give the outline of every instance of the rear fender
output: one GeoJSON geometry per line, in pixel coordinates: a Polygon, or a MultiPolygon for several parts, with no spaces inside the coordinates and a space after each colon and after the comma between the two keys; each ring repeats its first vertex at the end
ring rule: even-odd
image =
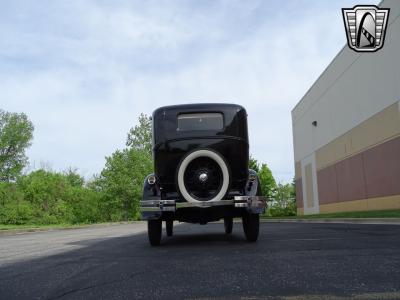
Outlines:
{"type": "Polygon", "coordinates": [[[257,172],[251,169],[249,169],[249,178],[247,181],[245,191],[245,195],[248,196],[261,196],[261,186],[259,178],[257,172]],[[250,179],[253,175],[255,178],[255,180],[250,180],[250,179]]]}
{"type": "MultiPolygon", "coordinates": [[[[249,176],[246,184],[245,191],[245,195],[248,196],[262,196],[261,185],[257,172],[251,169],[249,169],[249,176]]],[[[247,208],[248,212],[253,213],[260,214],[265,212],[265,208],[253,207],[249,207],[247,208]]]]}
{"type": "MultiPolygon", "coordinates": [[[[144,180],[142,196],[142,200],[161,200],[161,189],[159,185],[159,181],[158,177],[154,174],[149,174],[144,180]],[[148,180],[150,176],[154,176],[156,177],[156,181],[154,184],[150,184],[148,180]]],[[[141,219],[144,220],[154,220],[159,219],[163,216],[161,211],[151,211],[153,212],[146,211],[142,211],[141,214],[141,219]]]]}

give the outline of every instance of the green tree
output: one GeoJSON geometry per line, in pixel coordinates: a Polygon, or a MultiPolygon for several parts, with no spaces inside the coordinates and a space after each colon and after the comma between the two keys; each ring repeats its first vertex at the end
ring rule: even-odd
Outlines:
{"type": "Polygon", "coordinates": [[[120,220],[137,219],[139,216],[139,202],[141,198],[142,187],[145,176],[151,172],[152,168],[152,162],[150,156],[143,150],[132,148],[122,150],[118,150],[109,157],[106,158],[106,164],[96,182],[97,189],[103,192],[102,210],[107,214],[106,218],[113,221],[120,220]]]}
{"type": "Polygon", "coordinates": [[[271,199],[274,197],[276,190],[276,183],[271,171],[267,165],[263,163],[260,168],[259,172],[258,173],[261,184],[262,194],[268,198],[266,199],[271,199]]]}
{"type": "Polygon", "coordinates": [[[250,155],[249,162],[249,169],[251,169],[257,172],[257,174],[260,170],[259,169],[258,161],[250,155]]]}
{"type": "Polygon", "coordinates": [[[53,224],[57,223],[68,222],[70,213],[66,204],[69,199],[68,189],[69,185],[66,177],[62,174],[44,170],[37,170],[25,176],[22,176],[18,181],[18,185],[24,194],[24,199],[31,203],[34,209],[34,217],[36,222],[47,224],[53,224]]]}
{"type": "Polygon", "coordinates": [[[0,182],[0,224],[12,224],[16,225],[23,224],[30,222],[33,216],[33,210],[32,206],[28,201],[24,200],[24,195],[23,193],[14,182],[0,182]]]}
{"type": "Polygon", "coordinates": [[[68,221],[71,223],[93,223],[107,220],[101,210],[102,193],[88,188],[72,186],[68,190],[68,201],[65,202],[66,209],[68,221]]]}
{"type": "Polygon", "coordinates": [[[71,168],[70,168],[65,172],[64,173],[65,177],[69,184],[74,187],[83,187],[85,181],[83,177],[77,173],[77,169],[71,168]]]}
{"type": "Polygon", "coordinates": [[[294,196],[294,185],[291,183],[283,184],[278,182],[274,199],[270,205],[269,213],[273,216],[292,216],[296,215],[296,204],[294,196]]]}
{"type": "Polygon", "coordinates": [[[142,113],[138,118],[139,124],[129,130],[127,138],[126,146],[137,149],[138,150],[142,150],[151,155],[152,151],[152,123],[150,117],[142,113]]]}
{"type": "Polygon", "coordinates": [[[276,183],[271,171],[268,166],[264,163],[260,165],[258,161],[250,155],[249,164],[249,168],[257,172],[261,183],[262,196],[263,194],[268,199],[272,199],[274,196],[275,191],[276,187],[276,183]]]}
{"type": "Polygon", "coordinates": [[[294,200],[293,195],[293,185],[290,183],[285,184],[279,183],[278,183],[276,188],[275,199],[278,203],[279,202],[282,207],[286,207],[288,202],[294,200]]]}
{"type": "Polygon", "coordinates": [[[102,193],[102,210],[106,215],[105,217],[110,220],[122,220],[135,219],[139,218],[139,202],[141,198],[143,182],[145,177],[152,172],[153,167],[152,158],[152,142],[151,119],[143,113],[139,117],[139,124],[129,130],[126,144],[127,148],[115,151],[112,155],[106,158],[106,164],[101,173],[90,185],[93,189],[102,193]]]}
{"type": "Polygon", "coordinates": [[[24,113],[11,113],[0,110],[0,181],[4,181],[8,182],[16,179],[21,173],[22,169],[26,166],[27,158],[24,151],[31,145],[31,141],[33,137],[33,133],[34,127],[32,123],[24,113]]]}
{"type": "Polygon", "coordinates": [[[31,208],[30,219],[25,222],[40,224],[73,223],[91,223],[101,221],[103,217],[101,213],[101,191],[96,191],[85,186],[83,178],[74,169],[70,169],[66,172],[60,173],[41,169],[20,177],[16,183],[9,183],[14,185],[18,192],[23,194],[22,198],[26,202],[22,202],[16,198],[16,199],[9,202],[11,206],[22,206],[17,203],[28,203],[31,208]]]}

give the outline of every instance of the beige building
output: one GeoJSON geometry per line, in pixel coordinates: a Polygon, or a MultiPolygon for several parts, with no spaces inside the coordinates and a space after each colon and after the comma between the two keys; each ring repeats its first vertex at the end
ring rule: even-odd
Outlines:
{"type": "Polygon", "coordinates": [[[345,46],[322,74],[292,111],[296,190],[298,214],[302,214],[391,209],[400,209],[400,16],[400,1],[393,0],[381,2],[380,6],[391,8],[384,47],[376,53],[357,53],[345,46]]]}

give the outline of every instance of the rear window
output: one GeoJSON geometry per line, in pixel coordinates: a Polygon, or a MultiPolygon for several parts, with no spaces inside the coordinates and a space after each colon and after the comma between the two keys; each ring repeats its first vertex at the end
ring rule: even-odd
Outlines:
{"type": "Polygon", "coordinates": [[[178,126],[177,130],[180,131],[207,130],[219,130],[223,129],[223,117],[222,113],[192,113],[188,114],[178,114],[178,126]]]}

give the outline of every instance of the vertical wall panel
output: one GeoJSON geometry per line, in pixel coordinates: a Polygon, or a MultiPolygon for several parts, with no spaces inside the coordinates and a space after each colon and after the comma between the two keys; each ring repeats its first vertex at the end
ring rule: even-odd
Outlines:
{"type": "Polygon", "coordinates": [[[295,180],[296,198],[297,208],[303,208],[304,204],[303,203],[303,198],[302,183],[302,179],[300,178],[295,180]]]}
{"type": "Polygon", "coordinates": [[[344,160],[340,162],[335,165],[336,169],[337,179],[338,183],[339,201],[346,201],[362,199],[366,199],[365,183],[363,171],[363,165],[362,156],[363,155],[359,154],[344,160]]]}
{"type": "Polygon", "coordinates": [[[318,188],[319,204],[325,204],[329,203],[338,202],[339,197],[338,196],[338,189],[337,184],[336,171],[335,166],[330,166],[317,172],[318,188]]]}
{"type": "Polygon", "coordinates": [[[312,170],[312,166],[311,164],[307,164],[305,167],[305,171],[306,189],[306,199],[307,207],[309,208],[314,207],[314,200],[313,181],[312,170]]]}
{"type": "Polygon", "coordinates": [[[400,194],[400,137],[398,137],[366,151],[363,153],[363,157],[366,182],[367,198],[387,196],[400,194]]]}

